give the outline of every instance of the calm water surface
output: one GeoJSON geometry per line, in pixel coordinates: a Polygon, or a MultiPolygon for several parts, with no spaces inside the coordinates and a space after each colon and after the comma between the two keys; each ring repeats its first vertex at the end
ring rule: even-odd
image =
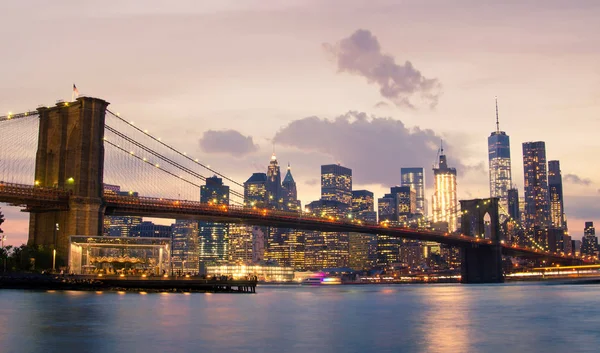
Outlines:
{"type": "Polygon", "coordinates": [[[338,286],[320,287],[260,286],[256,295],[230,294],[159,294],[117,293],[0,291],[0,352],[274,352],[550,352],[600,352],[600,286],[588,285],[507,284],[478,286],[458,285],[338,286]]]}

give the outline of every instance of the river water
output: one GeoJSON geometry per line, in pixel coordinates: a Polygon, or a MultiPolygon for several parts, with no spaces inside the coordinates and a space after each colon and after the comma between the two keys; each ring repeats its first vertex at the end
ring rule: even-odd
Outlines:
{"type": "Polygon", "coordinates": [[[295,286],[259,286],[256,294],[161,294],[73,292],[40,292],[9,290],[0,290],[0,353],[26,352],[269,352],[565,352],[600,352],[600,285],[552,285],[540,283],[493,285],[385,285],[307,287],[295,286]]]}

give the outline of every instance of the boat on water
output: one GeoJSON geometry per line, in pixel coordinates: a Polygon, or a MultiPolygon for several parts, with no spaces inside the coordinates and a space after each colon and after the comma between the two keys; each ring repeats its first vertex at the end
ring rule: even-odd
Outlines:
{"type": "Polygon", "coordinates": [[[328,285],[341,284],[342,282],[340,278],[336,277],[309,277],[304,279],[301,283],[303,285],[328,285]]]}

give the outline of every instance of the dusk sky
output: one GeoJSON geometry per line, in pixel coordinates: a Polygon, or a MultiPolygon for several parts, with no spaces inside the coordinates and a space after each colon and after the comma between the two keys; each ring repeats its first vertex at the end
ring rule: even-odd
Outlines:
{"type": "MultiPolygon", "coordinates": [[[[494,96],[498,96],[501,129],[510,134],[513,181],[523,196],[522,142],[545,140],[548,160],[561,160],[566,210],[570,234],[581,239],[584,221],[595,221],[600,227],[600,165],[595,161],[600,147],[600,2],[596,0],[566,1],[484,1],[478,0],[396,1],[137,1],[93,2],[71,1],[6,1],[0,2],[0,39],[3,54],[0,69],[0,112],[21,112],[71,97],[71,84],[76,83],[81,93],[109,100],[113,111],[242,183],[254,172],[265,171],[274,148],[283,170],[289,161],[303,205],[319,198],[320,164],[339,163],[353,169],[354,189],[369,189],[379,198],[400,180],[400,167],[424,167],[428,176],[427,198],[431,200],[431,170],[441,138],[451,166],[457,167],[459,199],[489,197],[487,138],[495,128],[494,96]]],[[[27,216],[2,204],[7,220],[3,227],[11,245],[27,242],[27,216]]]]}

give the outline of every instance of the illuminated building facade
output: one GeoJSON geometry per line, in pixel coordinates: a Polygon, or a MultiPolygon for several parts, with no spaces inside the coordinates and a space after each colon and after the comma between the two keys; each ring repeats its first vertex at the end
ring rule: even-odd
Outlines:
{"type": "Polygon", "coordinates": [[[444,222],[448,224],[448,231],[452,232],[456,230],[457,224],[457,194],[456,169],[448,167],[447,160],[442,147],[439,159],[439,163],[438,168],[433,168],[434,176],[434,193],[432,201],[433,222],[444,222]]]}
{"type": "Polygon", "coordinates": [[[174,271],[181,271],[181,273],[197,273],[199,269],[199,249],[198,245],[199,239],[199,229],[197,221],[189,220],[177,220],[172,226],[173,231],[172,248],[172,262],[174,271]]]}
{"type": "MultiPolygon", "coordinates": [[[[224,263],[228,261],[229,257],[229,236],[227,224],[211,222],[201,221],[198,224],[199,237],[198,242],[199,262],[203,264],[218,263],[224,263]]],[[[206,185],[201,186],[200,199],[202,203],[218,204],[229,205],[229,187],[223,184],[222,179],[215,176],[206,179],[206,185]]]]}
{"type": "MultiPolygon", "coordinates": [[[[342,232],[313,232],[305,232],[305,265],[307,270],[319,270],[325,268],[344,267],[348,266],[349,252],[349,234],[342,232]]],[[[320,216],[326,218],[339,219],[351,216],[351,205],[334,200],[321,200],[312,202],[306,206],[306,212],[311,213],[316,216],[320,216]]]]}
{"type": "Polygon", "coordinates": [[[424,168],[415,167],[413,168],[401,168],[401,185],[409,187],[415,191],[416,205],[414,212],[425,216],[427,213],[425,198],[425,179],[424,168]]]}
{"type": "Polygon", "coordinates": [[[500,212],[504,213],[507,208],[508,200],[508,191],[512,185],[511,161],[510,152],[510,141],[509,137],[504,131],[500,131],[498,119],[498,106],[496,100],[496,131],[492,132],[488,139],[489,176],[490,190],[490,197],[498,197],[500,204],[500,212]]]}
{"type": "Polygon", "coordinates": [[[266,176],[267,178],[265,186],[266,192],[266,197],[267,203],[269,208],[274,209],[282,209],[282,201],[283,203],[282,195],[281,176],[280,167],[276,158],[275,152],[273,153],[267,170],[266,176]]]}
{"type": "Polygon", "coordinates": [[[222,204],[229,205],[229,186],[224,185],[221,178],[214,176],[205,179],[205,185],[202,185],[200,191],[200,203],[222,204]]]}
{"type": "MultiPolygon", "coordinates": [[[[142,217],[132,216],[110,216],[104,216],[103,225],[103,236],[114,236],[129,237],[132,228],[142,223],[142,217]]],[[[138,196],[138,192],[126,191],[121,191],[120,186],[116,185],[104,184],[104,193],[125,196],[138,196]]]]}
{"type": "MultiPolygon", "coordinates": [[[[377,255],[377,236],[371,234],[349,233],[349,267],[355,270],[367,270],[372,268],[376,265],[377,255]]],[[[377,214],[374,210],[374,196],[372,192],[367,190],[352,190],[352,217],[363,222],[373,223],[377,223],[377,214]]]]}
{"type": "Polygon", "coordinates": [[[321,199],[326,200],[337,201],[348,205],[352,205],[352,170],[337,164],[330,165],[321,165],[321,199]]]}
{"type": "Polygon", "coordinates": [[[595,230],[593,222],[585,222],[584,235],[581,240],[580,253],[583,256],[596,256],[598,252],[598,239],[595,234],[595,230]]]}
{"type": "Polygon", "coordinates": [[[256,276],[259,281],[272,282],[291,282],[294,278],[294,272],[293,268],[267,264],[246,265],[238,264],[228,264],[224,265],[213,265],[207,266],[206,271],[208,275],[215,276],[230,276],[236,279],[244,279],[250,276],[256,276]]]}
{"type": "Polygon", "coordinates": [[[249,226],[241,224],[228,224],[228,238],[229,242],[228,261],[231,264],[235,263],[240,264],[250,264],[253,260],[253,237],[252,226],[249,226]]]}
{"type": "Polygon", "coordinates": [[[352,214],[353,218],[360,220],[364,222],[377,223],[377,214],[374,210],[374,196],[372,192],[367,190],[353,190],[352,193],[352,214]]]}
{"type": "Polygon", "coordinates": [[[561,177],[560,163],[557,159],[552,161],[548,161],[548,184],[550,208],[550,216],[551,226],[556,228],[565,229],[567,228],[564,210],[562,175],[561,177]]]}
{"type": "Polygon", "coordinates": [[[525,218],[524,227],[530,230],[535,227],[540,228],[547,228],[550,224],[550,211],[548,185],[546,163],[546,157],[545,142],[541,141],[529,142],[523,143],[524,186],[525,200],[525,218]]]}
{"type": "Polygon", "coordinates": [[[267,183],[267,175],[264,173],[253,173],[251,177],[244,183],[244,205],[247,207],[252,207],[254,206],[262,208],[266,207],[268,205],[267,200],[267,191],[266,187],[267,183]]]}

